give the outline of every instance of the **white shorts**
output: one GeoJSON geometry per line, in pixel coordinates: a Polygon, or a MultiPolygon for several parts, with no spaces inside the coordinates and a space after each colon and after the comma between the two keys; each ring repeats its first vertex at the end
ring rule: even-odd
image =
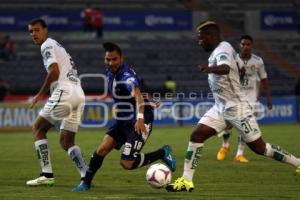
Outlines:
{"type": "Polygon", "coordinates": [[[85,96],[81,86],[74,85],[67,90],[63,89],[58,89],[58,88],[54,90],[46,103],[43,108],[39,113],[39,115],[46,119],[53,125],[58,122],[61,122],[60,130],[61,129],[77,133],[81,118],[84,108],[85,96]]]}
{"type": "Polygon", "coordinates": [[[258,101],[251,103],[250,101],[250,104],[251,106],[254,111],[254,114],[257,120],[259,120],[263,118],[264,118],[265,114],[265,108],[263,104],[258,101]]]}
{"type": "Polygon", "coordinates": [[[250,106],[242,104],[241,105],[229,108],[224,112],[220,113],[215,105],[209,110],[205,113],[203,117],[197,122],[215,129],[217,133],[219,133],[227,128],[231,126],[235,127],[240,133],[243,140],[247,143],[254,141],[260,137],[261,137],[261,132],[259,128],[258,124],[250,106]]]}

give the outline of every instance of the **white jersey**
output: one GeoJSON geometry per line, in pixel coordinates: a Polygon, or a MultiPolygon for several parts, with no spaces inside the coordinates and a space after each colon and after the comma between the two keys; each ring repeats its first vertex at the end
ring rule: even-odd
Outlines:
{"type": "Polygon", "coordinates": [[[237,106],[242,102],[246,100],[244,96],[241,94],[240,87],[240,80],[239,71],[236,62],[236,53],[232,46],[227,42],[223,41],[217,46],[211,54],[208,60],[209,67],[221,65],[225,64],[229,66],[230,70],[229,74],[224,75],[220,75],[212,73],[208,73],[208,80],[210,88],[213,94],[215,100],[215,104],[220,112],[222,112],[231,107],[237,106]]]}
{"type": "Polygon", "coordinates": [[[73,84],[80,85],[80,81],[77,75],[77,70],[72,67],[74,67],[74,63],[71,57],[67,52],[63,46],[56,41],[50,38],[48,38],[41,46],[41,52],[43,59],[43,63],[48,73],[50,65],[54,63],[57,63],[59,68],[59,73],[60,71],[59,77],[57,81],[58,85],[56,85],[57,88],[66,89],[68,88],[68,84],[72,83],[73,84]]]}
{"type": "Polygon", "coordinates": [[[246,71],[242,83],[241,91],[247,98],[247,99],[250,103],[254,103],[257,102],[258,95],[259,91],[259,85],[258,83],[263,79],[267,78],[267,72],[266,74],[264,63],[261,57],[257,56],[254,54],[252,54],[250,59],[249,60],[245,60],[241,59],[239,55],[238,55],[236,60],[240,68],[244,67],[246,71]]]}

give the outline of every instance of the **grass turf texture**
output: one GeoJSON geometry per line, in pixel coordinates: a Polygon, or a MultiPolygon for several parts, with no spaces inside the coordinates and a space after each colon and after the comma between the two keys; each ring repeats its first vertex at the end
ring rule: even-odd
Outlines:
{"type": "MultiPolygon", "coordinates": [[[[38,199],[72,200],[81,199],[218,199],[242,200],[251,199],[260,200],[271,199],[300,199],[300,175],[295,175],[295,169],[291,166],[277,162],[271,159],[256,155],[246,148],[245,154],[250,161],[247,165],[232,161],[236,152],[237,132],[231,136],[231,150],[225,161],[216,161],[216,154],[221,144],[221,139],[216,137],[209,139],[205,144],[202,158],[201,158],[194,178],[195,190],[191,193],[168,193],[163,189],[152,189],[145,180],[145,173],[148,167],[130,171],[123,170],[119,164],[119,160],[121,151],[113,151],[106,158],[102,167],[96,174],[91,191],[79,193],[71,192],[72,187],[79,183],[79,175],[69,158],[59,145],[57,132],[49,132],[48,137],[50,142],[52,163],[56,181],[54,187],[29,187],[25,185],[26,180],[39,176],[40,169],[32,141],[32,136],[30,132],[0,134],[0,200],[29,199],[33,200],[38,199]]],[[[159,148],[164,144],[170,144],[177,158],[177,171],[172,174],[172,180],[182,175],[184,156],[192,126],[183,127],[155,127],[152,134],[142,152],[147,152],[159,148]]],[[[295,125],[266,125],[261,127],[265,141],[277,144],[295,155],[300,157],[300,124],[295,125]]],[[[87,162],[91,154],[102,140],[104,130],[80,130],[76,140],[82,151],[87,162]]]]}

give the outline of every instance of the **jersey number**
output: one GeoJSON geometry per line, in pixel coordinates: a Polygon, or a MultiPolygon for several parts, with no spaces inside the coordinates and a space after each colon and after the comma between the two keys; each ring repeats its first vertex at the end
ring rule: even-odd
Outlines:
{"type": "Polygon", "coordinates": [[[252,130],[253,132],[253,130],[249,122],[247,121],[244,122],[243,121],[241,125],[243,129],[245,134],[247,134],[251,132],[252,130]]]}
{"type": "Polygon", "coordinates": [[[134,144],[134,149],[139,150],[142,148],[143,143],[139,141],[136,140],[134,144]]]}

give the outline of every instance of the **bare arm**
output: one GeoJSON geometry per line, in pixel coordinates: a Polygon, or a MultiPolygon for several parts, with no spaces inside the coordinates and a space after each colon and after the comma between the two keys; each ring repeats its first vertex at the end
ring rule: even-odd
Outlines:
{"type": "Polygon", "coordinates": [[[59,71],[58,64],[56,63],[54,63],[50,65],[49,69],[50,69],[46,78],[42,86],[39,91],[35,96],[33,99],[30,107],[33,108],[36,103],[42,99],[43,95],[45,95],[49,90],[52,83],[58,80],[59,75],[59,71]]]}
{"type": "Polygon", "coordinates": [[[137,119],[135,125],[135,129],[139,134],[146,133],[146,128],[144,122],[144,100],[139,88],[137,87],[136,86],[132,92],[132,95],[135,97],[137,109],[137,119]]]}
{"type": "Polygon", "coordinates": [[[222,64],[224,65],[221,65],[209,67],[206,65],[204,65],[200,66],[200,70],[205,73],[212,73],[216,74],[221,75],[229,74],[230,70],[230,67],[228,65],[222,64]]]}
{"type": "Polygon", "coordinates": [[[267,103],[268,109],[272,109],[272,99],[270,94],[269,83],[267,78],[263,79],[262,78],[261,82],[264,93],[267,99],[267,103]]]}

